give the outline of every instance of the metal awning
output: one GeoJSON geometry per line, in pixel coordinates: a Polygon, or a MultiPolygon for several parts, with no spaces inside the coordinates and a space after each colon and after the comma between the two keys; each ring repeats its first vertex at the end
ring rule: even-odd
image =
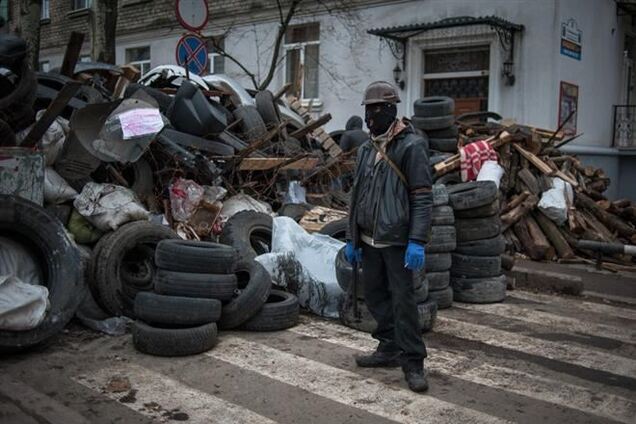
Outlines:
{"type": "Polygon", "coordinates": [[[460,17],[452,17],[433,22],[381,28],[367,30],[369,34],[378,36],[398,42],[404,43],[410,38],[430,30],[437,29],[456,27],[480,25],[488,25],[498,32],[502,31],[508,33],[511,37],[515,32],[519,32],[524,29],[523,25],[513,23],[496,16],[489,16],[477,17],[464,16],[460,17]]]}

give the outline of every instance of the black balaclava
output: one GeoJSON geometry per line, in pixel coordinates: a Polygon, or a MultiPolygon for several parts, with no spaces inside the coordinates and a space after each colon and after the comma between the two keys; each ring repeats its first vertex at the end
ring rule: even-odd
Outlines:
{"type": "Polygon", "coordinates": [[[395,104],[389,103],[376,103],[372,104],[366,105],[365,112],[365,122],[372,135],[377,136],[384,134],[386,132],[396,119],[397,115],[397,108],[395,104]]]}

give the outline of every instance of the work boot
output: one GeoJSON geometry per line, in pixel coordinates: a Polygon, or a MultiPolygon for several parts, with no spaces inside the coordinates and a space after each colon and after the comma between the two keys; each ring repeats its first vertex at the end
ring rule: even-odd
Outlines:
{"type": "Polygon", "coordinates": [[[403,369],[406,381],[407,381],[410,390],[417,392],[424,392],[428,390],[427,372],[421,367],[410,367],[403,369]]]}
{"type": "Polygon", "coordinates": [[[355,359],[356,363],[359,367],[370,368],[376,368],[380,367],[391,368],[399,367],[400,363],[399,359],[401,354],[400,352],[388,352],[376,351],[371,354],[372,355],[358,356],[355,359]]]}

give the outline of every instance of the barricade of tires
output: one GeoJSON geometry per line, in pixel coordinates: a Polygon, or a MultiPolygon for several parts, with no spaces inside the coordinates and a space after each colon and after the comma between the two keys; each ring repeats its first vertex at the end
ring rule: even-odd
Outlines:
{"type": "Polygon", "coordinates": [[[433,186],[433,205],[431,223],[431,239],[426,248],[425,269],[425,274],[429,284],[429,300],[435,301],[439,309],[445,309],[452,306],[453,298],[453,293],[450,283],[451,254],[456,248],[456,237],[455,220],[452,207],[448,206],[449,196],[445,185],[437,184],[433,186]]]}
{"type": "Polygon", "coordinates": [[[414,126],[424,132],[428,136],[429,142],[429,149],[434,152],[457,153],[458,127],[454,125],[455,119],[455,104],[453,99],[449,97],[437,96],[420,98],[414,102],[414,114],[411,119],[414,126]]]}
{"type": "Polygon", "coordinates": [[[133,326],[133,344],[140,352],[160,356],[179,356],[196,354],[212,349],[217,342],[219,330],[239,329],[253,331],[273,331],[288,328],[296,324],[298,320],[299,307],[297,298],[291,294],[273,290],[269,274],[259,263],[250,258],[242,258],[233,247],[216,243],[181,240],[165,240],[158,244],[155,253],[156,272],[154,276],[154,291],[137,293],[134,303],[134,314],[137,319],[133,326]]]}
{"type": "Polygon", "coordinates": [[[505,299],[506,282],[501,265],[501,256],[505,249],[505,241],[501,233],[501,222],[499,214],[499,206],[498,191],[496,184],[491,181],[473,181],[448,187],[450,203],[454,211],[457,240],[456,250],[452,253],[451,284],[455,300],[460,302],[473,303],[488,303],[499,302],[505,299]]]}

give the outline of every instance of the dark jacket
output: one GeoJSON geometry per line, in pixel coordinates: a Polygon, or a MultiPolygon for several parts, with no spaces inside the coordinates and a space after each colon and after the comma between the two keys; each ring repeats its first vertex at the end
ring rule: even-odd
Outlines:
{"type": "Polygon", "coordinates": [[[376,151],[370,141],[364,144],[358,151],[354,185],[351,195],[348,236],[357,248],[361,245],[360,234],[362,232],[373,238],[374,242],[400,246],[405,245],[411,240],[425,244],[429,239],[432,203],[432,183],[427,148],[427,141],[424,137],[417,135],[410,125],[389,142],[386,149],[388,157],[397,165],[406,178],[408,184],[404,184],[398,175],[383,158],[375,163],[376,151]]]}

